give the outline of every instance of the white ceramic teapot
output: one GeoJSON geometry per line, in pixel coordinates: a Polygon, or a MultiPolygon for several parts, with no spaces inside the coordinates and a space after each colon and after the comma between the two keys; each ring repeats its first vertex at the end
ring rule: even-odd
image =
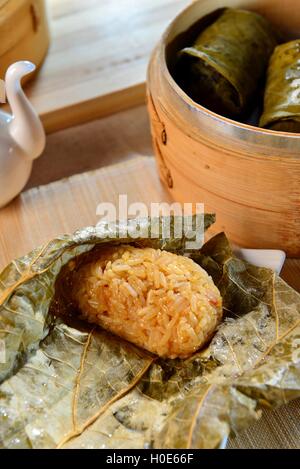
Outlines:
{"type": "Polygon", "coordinates": [[[20,61],[11,65],[6,72],[5,81],[6,96],[12,111],[12,115],[4,112],[0,111],[0,207],[5,205],[18,195],[28,181],[31,171],[33,160],[40,156],[45,146],[45,133],[41,122],[36,112],[22,90],[20,82],[21,78],[35,69],[35,65],[27,61],[20,61]]]}

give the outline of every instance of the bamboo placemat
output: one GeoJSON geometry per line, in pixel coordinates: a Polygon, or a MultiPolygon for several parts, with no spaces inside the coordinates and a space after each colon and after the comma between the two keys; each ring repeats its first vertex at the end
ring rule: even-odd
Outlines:
{"type": "Polygon", "coordinates": [[[8,206],[0,210],[0,270],[12,259],[21,256],[41,244],[58,235],[72,232],[84,226],[96,224],[100,217],[95,214],[99,202],[110,202],[117,204],[119,194],[128,194],[128,203],[142,202],[148,205],[152,202],[171,201],[158,178],[153,158],[138,157],[127,162],[105,167],[101,169],[80,174],[25,191],[8,206]]]}
{"type": "MultiPolygon", "coordinates": [[[[110,202],[117,203],[119,194],[128,194],[128,203],[135,202],[143,202],[148,205],[152,202],[171,202],[169,196],[161,184],[158,178],[153,158],[138,157],[125,162],[81,174],[29,190],[23,193],[6,208],[0,210],[0,270],[13,258],[18,257],[59,234],[71,232],[81,227],[94,224],[99,220],[96,214],[97,205],[101,202],[110,202]]],[[[264,412],[263,418],[249,429],[230,439],[228,446],[232,448],[300,448],[300,401],[296,401],[274,412],[264,412]]],[[[299,287],[300,262],[291,260],[286,263],[283,275],[293,286],[299,287]]]]}

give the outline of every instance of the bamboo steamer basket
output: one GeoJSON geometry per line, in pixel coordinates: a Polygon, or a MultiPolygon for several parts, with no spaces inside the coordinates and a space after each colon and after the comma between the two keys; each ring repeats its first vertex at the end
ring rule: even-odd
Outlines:
{"type": "Polygon", "coordinates": [[[38,68],[41,64],[46,54],[49,44],[49,30],[47,13],[45,0],[0,0],[0,78],[4,79],[7,68],[13,63],[19,60],[31,60],[38,68]]]}
{"type": "Polygon", "coordinates": [[[218,218],[213,231],[225,231],[232,241],[244,247],[284,249],[290,257],[300,257],[300,134],[291,134],[260,129],[256,127],[236,122],[218,115],[197,104],[185,94],[172,78],[169,68],[175,50],[179,48],[182,36],[197,20],[223,6],[244,8],[262,13],[291,38],[300,36],[300,9],[296,0],[213,0],[200,0],[193,3],[172,22],[152,55],[148,71],[148,104],[154,148],[160,176],[174,199],[179,202],[204,203],[206,212],[215,212],[218,218]]]}

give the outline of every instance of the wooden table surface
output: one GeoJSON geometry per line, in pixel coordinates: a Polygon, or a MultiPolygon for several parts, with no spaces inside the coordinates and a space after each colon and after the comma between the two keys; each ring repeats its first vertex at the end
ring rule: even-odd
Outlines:
{"type": "Polygon", "coordinates": [[[146,70],[151,52],[167,25],[183,7],[189,4],[189,0],[47,0],[49,7],[51,43],[47,57],[36,79],[26,86],[27,93],[39,113],[48,132],[50,132],[131,107],[143,103],[145,98],[145,90],[146,70]]]}

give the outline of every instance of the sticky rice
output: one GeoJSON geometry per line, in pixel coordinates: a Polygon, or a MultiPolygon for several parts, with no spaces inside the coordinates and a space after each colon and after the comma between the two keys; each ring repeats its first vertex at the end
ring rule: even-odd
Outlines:
{"type": "Polygon", "coordinates": [[[138,248],[126,245],[104,249],[96,260],[80,266],[73,277],[72,298],[78,308],[83,319],[96,324],[141,347],[162,357],[175,358],[186,358],[204,345],[212,336],[222,316],[222,302],[220,294],[211,277],[198,265],[189,258],[164,251],[150,248],[138,248]]]}

